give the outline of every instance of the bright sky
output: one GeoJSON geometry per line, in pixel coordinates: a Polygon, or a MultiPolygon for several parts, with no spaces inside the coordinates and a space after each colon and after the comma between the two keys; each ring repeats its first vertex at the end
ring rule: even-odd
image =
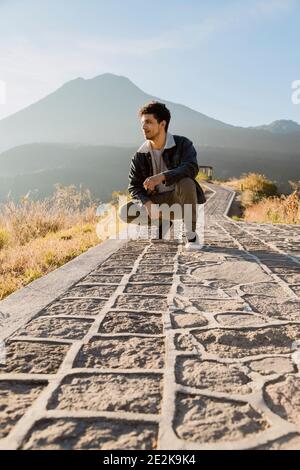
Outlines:
{"type": "Polygon", "coordinates": [[[163,0],[0,0],[0,119],[38,100],[56,89],[66,82],[78,77],[89,78],[108,72],[126,76],[144,91],[164,99],[184,104],[207,115],[235,125],[247,126],[268,123],[277,119],[293,119],[300,123],[300,105],[292,104],[292,82],[300,79],[300,0],[163,0]],[[6,102],[1,101],[1,86],[6,86],[6,102]]]}

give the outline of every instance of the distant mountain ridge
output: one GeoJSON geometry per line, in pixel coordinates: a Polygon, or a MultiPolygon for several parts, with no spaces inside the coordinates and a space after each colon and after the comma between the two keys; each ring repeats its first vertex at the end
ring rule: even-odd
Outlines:
{"type": "MultiPolygon", "coordinates": [[[[123,190],[127,188],[130,160],[137,147],[115,147],[44,143],[42,144],[28,144],[3,152],[0,156],[0,201],[6,200],[8,193],[12,199],[17,200],[30,191],[38,200],[53,193],[54,184],[59,183],[66,185],[82,185],[92,191],[93,195],[103,201],[109,201],[113,190],[123,190]]],[[[264,153],[237,149],[196,146],[199,165],[212,164],[215,178],[223,178],[238,177],[241,173],[255,171],[261,173],[278,182],[280,190],[287,192],[291,189],[287,180],[294,180],[297,173],[295,169],[299,168],[299,157],[295,155],[284,155],[274,152],[264,153]]]]}
{"type": "Polygon", "coordinates": [[[252,127],[249,128],[251,129],[264,130],[272,133],[281,134],[285,134],[300,133],[300,125],[296,122],[292,120],[277,120],[268,125],[264,125],[252,127]]]}
{"type": "Polygon", "coordinates": [[[299,153],[300,143],[300,133],[285,134],[273,133],[268,130],[262,129],[237,127],[212,118],[181,104],[177,104],[145,93],[127,78],[108,73],[89,79],[77,78],[66,83],[58,89],[44,98],[22,110],[0,121],[0,152],[20,145],[34,143],[74,143],[92,145],[125,146],[139,145],[143,139],[139,124],[137,113],[139,108],[147,102],[154,99],[164,102],[170,108],[172,115],[170,131],[176,134],[188,136],[197,145],[205,145],[217,147],[236,148],[259,151],[280,151],[288,153],[299,153]]]}

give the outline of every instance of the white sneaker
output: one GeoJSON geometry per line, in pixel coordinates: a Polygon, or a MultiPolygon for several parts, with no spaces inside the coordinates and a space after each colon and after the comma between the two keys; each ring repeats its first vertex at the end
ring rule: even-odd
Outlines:
{"type": "Polygon", "coordinates": [[[185,246],[185,250],[190,252],[194,251],[198,251],[202,249],[204,247],[199,243],[199,239],[197,235],[195,238],[195,240],[191,241],[188,240],[185,246]]]}

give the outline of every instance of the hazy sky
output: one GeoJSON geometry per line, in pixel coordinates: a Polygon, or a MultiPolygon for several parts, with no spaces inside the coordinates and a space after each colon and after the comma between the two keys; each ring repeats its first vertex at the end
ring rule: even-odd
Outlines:
{"type": "Polygon", "coordinates": [[[6,82],[7,99],[5,104],[0,104],[0,119],[38,100],[68,81],[78,77],[89,78],[107,72],[126,76],[144,91],[164,99],[187,105],[207,115],[232,124],[246,126],[267,123],[277,119],[293,119],[300,122],[300,105],[291,104],[291,83],[300,78],[300,0],[163,0],[13,0],[0,0],[0,82],[6,82]]]}

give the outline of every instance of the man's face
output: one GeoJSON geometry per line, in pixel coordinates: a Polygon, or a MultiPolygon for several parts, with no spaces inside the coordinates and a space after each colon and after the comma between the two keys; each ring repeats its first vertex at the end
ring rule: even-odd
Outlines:
{"type": "Polygon", "coordinates": [[[157,137],[164,131],[166,122],[164,120],[160,123],[155,119],[154,115],[150,114],[146,114],[141,116],[141,125],[144,135],[147,140],[151,140],[156,138],[157,137]]]}

